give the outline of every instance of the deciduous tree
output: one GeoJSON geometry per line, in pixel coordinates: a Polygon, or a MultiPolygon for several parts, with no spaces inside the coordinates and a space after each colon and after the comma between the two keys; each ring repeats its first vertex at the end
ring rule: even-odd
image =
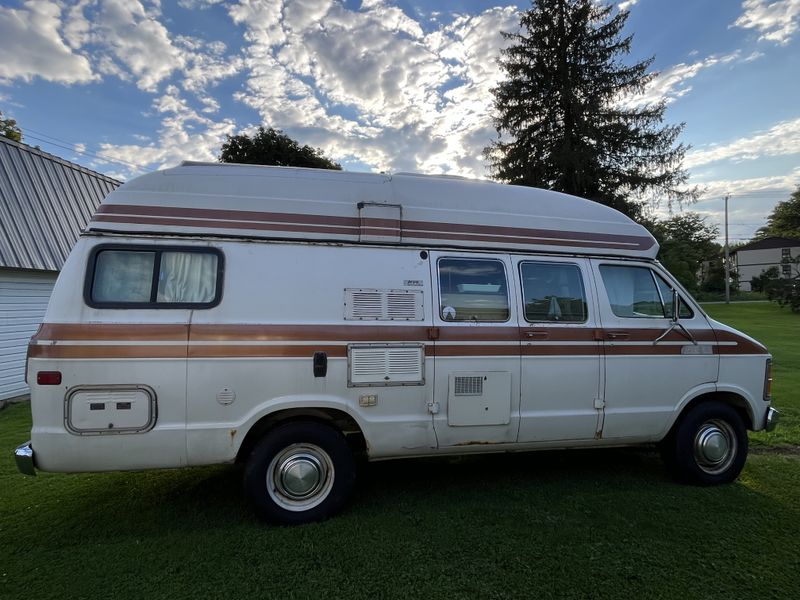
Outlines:
{"type": "Polygon", "coordinates": [[[326,157],[322,150],[313,148],[307,145],[301,145],[281,131],[271,128],[259,127],[256,133],[251,137],[246,134],[230,136],[221,148],[220,162],[301,167],[306,167],[341,170],[341,165],[326,157]]]}
{"type": "Polygon", "coordinates": [[[23,135],[21,130],[18,126],[16,120],[9,118],[3,118],[2,110],[0,112],[0,135],[4,136],[17,142],[21,142],[23,135]]]}
{"type": "Polygon", "coordinates": [[[787,237],[800,239],[800,185],[788,200],[778,203],[770,214],[767,219],[767,224],[756,232],[755,239],[762,239],[768,237],[787,237]]]}

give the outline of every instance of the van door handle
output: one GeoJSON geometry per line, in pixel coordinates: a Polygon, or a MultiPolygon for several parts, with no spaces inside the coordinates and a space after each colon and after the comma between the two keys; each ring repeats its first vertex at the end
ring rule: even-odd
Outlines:
{"type": "Polygon", "coordinates": [[[526,331],[525,334],[526,337],[532,339],[539,339],[544,340],[549,338],[549,333],[546,331],[526,331]]]}
{"type": "Polygon", "coordinates": [[[606,337],[611,340],[626,340],[630,339],[630,335],[628,332],[620,331],[611,331],[606,333],[606,337]]]}

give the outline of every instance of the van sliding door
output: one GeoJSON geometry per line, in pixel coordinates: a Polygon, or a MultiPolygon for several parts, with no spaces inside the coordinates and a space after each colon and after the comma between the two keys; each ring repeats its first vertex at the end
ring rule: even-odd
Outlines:
{"type": "Polygon", "coordinates": [[[591,281],[590,266],[585,259],[549,257],[514,257],[514,272],[520,283],[521,309],[519,313],[522,358],[520,442],[534,442],[589,439],[595,438],[602,429],[602,346],[595,333],[599,327],[594,290],[591,281]]]}
{"type": "Polygon", "coordinates": [[[438,334],[436,346],[434,396],[438,410],[434,415],[434,424],[440,447],[497,444],[516,442],[519,423],[519,376],[520,370],[519,337],[514,299],[516,292],[510,257],[504,255],[490,254],[432,252],[431,256],[435,291],[434,324],[438,334]]]}

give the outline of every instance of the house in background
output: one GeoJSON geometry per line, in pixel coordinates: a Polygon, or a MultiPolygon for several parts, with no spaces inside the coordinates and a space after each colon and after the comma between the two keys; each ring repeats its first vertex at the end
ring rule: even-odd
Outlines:
{"type": "Polygon", "coordinates": [[[778,267],[781,277],[788,278],[795,275],[794,266],[789,262],[800,256],[800,239],[777,237],[770,237],[752,242],[738,248],[732,253],[735,267],[739,276],[739,289],[743,291],[751,291],[751,282],[753,278],[758,276],[771,267],[778,267]]]}
{"type": "Polygon", "coordinates": [[[116,180],[21,143],[0,136],[0,402],[28,392],[24,379],[25,362],[28,342],[43,318],[56,277],[73,245],[104,197],[122,183],[116,180]]]}

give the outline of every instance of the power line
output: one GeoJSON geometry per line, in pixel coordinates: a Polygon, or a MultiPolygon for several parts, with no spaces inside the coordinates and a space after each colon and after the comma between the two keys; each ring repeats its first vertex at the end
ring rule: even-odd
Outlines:
{"type": "Polygon", "coordinates": [[[81,155],[95,158],[99,160],[115,163],[134,168],[140,171],[148,171],[143,166],[121,159],[115,159],[104,156],[85,150],[78,150],[77,144],[48,135],[26,127],[23,133],[23,137],[28,138],[64,149],[69,150],[81,155]],[[31,135],[30,131],[37,135],[31,135]]]}

